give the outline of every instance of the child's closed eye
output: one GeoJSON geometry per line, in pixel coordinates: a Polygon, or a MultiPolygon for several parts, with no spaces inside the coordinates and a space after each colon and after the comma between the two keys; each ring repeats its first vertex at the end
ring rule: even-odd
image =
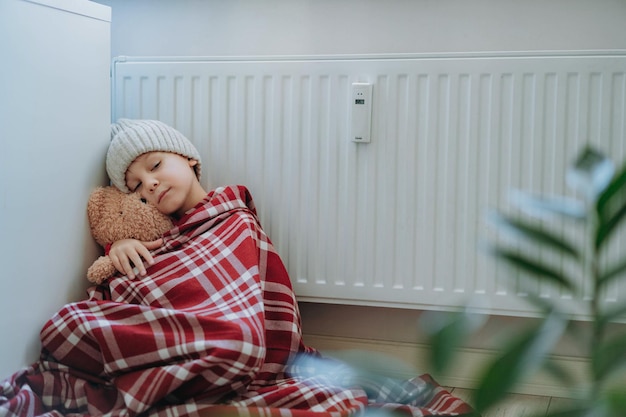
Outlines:
{"type": "Polygon", "coordinates": [[[142,184],[140,181],[139,183],[137,183],[134,187],[130,188],[133,193],[138,192],[142,184]]]}

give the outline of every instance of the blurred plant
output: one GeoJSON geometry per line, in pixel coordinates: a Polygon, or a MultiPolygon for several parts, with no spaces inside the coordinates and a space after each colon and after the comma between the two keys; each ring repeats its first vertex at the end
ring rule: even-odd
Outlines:
{"type": "MultiPolygon", "coordinates": [[[[527,300],[537,306],[542,315],[538,325],[509,341],[500,354],[481,374],[471,402],[479,414],[484,412],[502,400],[527,376],[540,368],[547,371],[573,392],[583,392],[569,408],[551,413],[551,417],[614,417],[626,415],[626,389],[610,383],[612,378],[626,367],[626,335],[607,332],[607,325],[626,316],[626,303],[610,309],[602,303],[602,293],[626,272],[626,256],[610,256],[610,244],[626,214],[626,164],[616,175],[614,164],[597,150],[586,148],[567,172],[567,185],[574,190],[579,198],[553,197],[548,198],[515,192],[512,203],[520,211],[515,215],[498,212],[492,218],[498,232],[508,238],[489,244],[489,250],[496,258],[505,262],[519,272],[518,283],[528,295],[527,300]],[[584,315],[589,318],[592,331],[584,335],[576,334],[577,339],[585,344],[589,359],[589,379],[580,386],[561,368],[551,361],[549,356],[558,340],[567,332],[575,332],[577,327],[568,325],[572,315],[550,298],[540,296],[537,289],[546,284],[554,286],[572,294],[573,299],[581,300],[584,315]],[[564,225],[562,233],[554,232],[554,223],[564,225]],[[557,254],[550,258],[546,253],[557,254]]],[[[473,315],[464,310],[453,314],[430,335],[435,372],[443,372],[475,322],[473,315]]]]}

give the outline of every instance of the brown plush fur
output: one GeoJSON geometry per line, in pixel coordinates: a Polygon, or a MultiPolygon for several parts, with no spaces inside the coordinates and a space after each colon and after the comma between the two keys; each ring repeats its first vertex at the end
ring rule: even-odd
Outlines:
{"type": "MultiPolygon", "coordinates": [[[[92,236],[103,247],[118,240],[130,238],[146,241],[157,240],[161,235],[172,227],[172,223],[169,217],[161,213],[153,206],[143,202],[137,194],[127,194],[123,193],[113,186],[96,188],[90,195],[87,206],[87,212],[92,236]]],[[[108,256],[101,256],[90,267],[87,274],[89,281],[99,284],[114,275],[116,271],[108,256]]]]}

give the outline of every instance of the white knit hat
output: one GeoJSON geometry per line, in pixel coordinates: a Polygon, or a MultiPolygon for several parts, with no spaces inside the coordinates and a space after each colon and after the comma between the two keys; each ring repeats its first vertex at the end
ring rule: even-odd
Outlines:
{"type": "Polygon", "coordinates": [[[199,161],[194,167],[197,178],[200,179],[201,169],[200,157],[199,153],[192,143],[180,132],[162,122],[155,120],[142,120],[120,119],[115,123],[111,125],[111,139],[106,158],[106,170],[111,181],[117,188],[126,193],[130,192],[125,183],[125,175],[129,166],[136,158],[145,153],[154,151],[171,152],[199,161]]]}

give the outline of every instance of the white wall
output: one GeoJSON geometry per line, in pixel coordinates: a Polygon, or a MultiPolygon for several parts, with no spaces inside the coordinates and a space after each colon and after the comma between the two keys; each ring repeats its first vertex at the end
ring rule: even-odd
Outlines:
{"type": "Polygon", "coordinates": [[[39,331],[49,317],[65,303],[83,297],[87,282],[86,270],[98,253],[97,245],[90,236],[86,216],[86,201],[92,189],[105,183],[104,158],[109,139],[110,109],[109,65],[110,59],[110,8],[83,0],[1,0],[0,5],[0,49],[3,53],[0,71],[0,274],[0,380],[37,359],[39,350],[39,331]]]}
{"type": "Polygon", "coordinates": [[[283,55],[495,51],[608,49],[623,49],[626,45],[626,1],[620,0],[334,0],[97,0],[113,7],[112,55],[283,55]]]}

